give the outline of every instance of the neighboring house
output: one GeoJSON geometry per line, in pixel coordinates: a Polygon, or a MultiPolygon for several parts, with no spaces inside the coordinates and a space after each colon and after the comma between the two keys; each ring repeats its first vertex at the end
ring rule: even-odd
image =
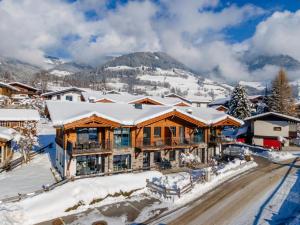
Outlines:
{"type": "Polygon", "coordinates": [[[101,103],[116,103],[137,104],[155,105],[170,106],[191,106],[191,104],[181,98],[177,97],[166,97],[150,96],[138,95],[134,95],[127,93],[121,92],[108,94],[108,93],[104,94],[101,92],[94,91],[92,92],[83,92],[82,94],[83,98],[86,102],[101,103]]]}
{"type": "Polygon", "coordinates": [[[296,102],[295,105],[295,110],[298,118],[300,118],[300,102],[296,102]]]}
{"type": "Polygon", "coordinates": [[[62,90],[49,92],[45,93],[41,95],[42,97],[48,100],[67,101],[79,102],[83,101],[82,94],[85,91],[75,87],[70,87],[72,88],[67,88],[62,90]]]}
{"type": "Polygon", "coordinates": [[[15,94],[22,95],[30,97],[37,96],[40,94],[40,90],[36,88],[26,84],[18,82],[13,82],[8,84],[18,89],[17,93],[15,94]]]}
{"type": "Polygon", "coordinates": [[[225,106],[227,109],[229,106],[230,97],[225,97],[227,98],[220,98],[213,101],[208,104],[208,108],[209,107],[225,106]]]}
{"type": "Polygon", "coordinates": [[[229,109],[226,107],[222,105],[217,105],[210,107],[213,108],[219,111],[226,112],[224,113],[228,112],[229,109]]]}
{"type": "MultiPolygon", "coordinates": [[[[216,100],[209,103],[208,106],[211,107],[215,108],[220,107],[220,110],[227,110],[228,112],[229,107],[230,97],[228,97],[224,98],[216,99],[216,100]]],[[[250,107],[252,112],[255,113],[257,110],[258,105],[262,103],[264,96],[262,95],[257,95],[253,96],[248,96],[248,99],[250,103],[250,107]]]]}
{"type": "Polygon", "coordinates": [[[37,110],[29,109],[9,109],[3,108],[1,109],[0,110],[0,126],[4,127],[11,128],[15,129],[16,131],[20,131],[20,127],[24,126],[24,123],[27,121],[35,122],[36,123],[40,120],[40,116],[37,110]]]}
{"type": "Polygon", "coordinates": [[[5,165],[12,157],[13,153],[11,149],[11,142],[13,139],[16,132],[14,129],[12,129],[4,127],[0,127],[0,167],[5,165]]]}
{"type": "Polygon", "coordinates": [[[118,172],[134,170],[144,170],[167,166],[176,167],[183,166],[180,155],[184,153],[190,153],[198,156],[203,163],[207,163],[208,159],[215,155],[220,144],[219,135],[224,126],[240,126],[243,122],[222,112],[206,108],[164,106],[112,103],[101,103],[71,102],[47,101],[47,109],[53,124],[56,129],[56,165],[62,176],[66,177],[101,173],[118,172]]]}
{"type": "Polygon", "coordinates": [[[189,97],[189,101],[191,102],[192,106],[199,107],[206,107],[204,108],[208,107],[208,105],[211,101],[210,99],[201,97],[199,96],[192,96],[194,97],[189,97]]]}
{"type": "Polygon", "coordinates": [[[248,139],[250,139],[254,145],[262,146],[266,148],[280,149],[283,147],[287,147],[291,145],[293,140],[297,138],[297,124],[300,123],[300,119],[293,117],[273,112],[269,112],[249,117],[244,120],[248,126],[248,139]]]}
{"type": "Polygon", "coordinates": [[[19,91],[18,89],[8,84],[1,82],[0,83],[0,95],[5,95],[3,96],[11,97],[11,96],[19,91]]]}

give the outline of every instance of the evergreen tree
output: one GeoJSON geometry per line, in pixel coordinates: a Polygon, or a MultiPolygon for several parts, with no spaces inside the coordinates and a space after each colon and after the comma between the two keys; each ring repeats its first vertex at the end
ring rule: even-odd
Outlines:
{"type": "Polygon", "coordinates": [[[292,95],[292,89],[288,82],[287,76],[284,70],[282,69],[281,68],[278,74],[272,83],[272,87],[271,94],[268,100],[268,106],[270,111],[290,115],[295,115],[294,100],[293,96],[292,95]]]}
{"type": "Polygon", "coordinates": [[[247,94],[243,86],[239,85],[237,85],[234,89],[231,95],[231,98],[229,102],[229,115],[231,115],[237,118],[242,119],[251,116],[251,112],[250,103],[248,99],[247,94]]]}

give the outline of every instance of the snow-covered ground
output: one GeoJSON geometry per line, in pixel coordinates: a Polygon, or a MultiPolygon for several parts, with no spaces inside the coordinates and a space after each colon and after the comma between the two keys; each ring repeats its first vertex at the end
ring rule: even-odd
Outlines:
{"type": "MultiPolygon", "coordinates": [[[[196,198],[202,195],[208,191],[212,189],[221,183],[230,178],[246,171],[257,166],[257,165],[254,161],[247,162],[239,159],[235,159],[235,160],[228,163],[224,166],[217,169],[217,175],[212,175],[210,181],[203,183],[199,183],[195,185],[193,189],[189,192],[183,195],[179,198],[175,197],[171,200],[176,200],[174,202],[174,206],[183,204],[196,198]]],[[[181,188],[190,183],[191,177],[189,173],[185,172],[180,172],[182,173],[170,174],[166,175],[162,177],[156,177],[152,179],[154,183],[167,188],[171,188],[175,189],[177,188],[181,188]]],[[[208,168],[209,171],[212,168],[208,168]]]]}
{"type": "Polygon", "coordinates": [[[281,151],[269,149],[263,147],[257,146],[253,146],[242,143],[239,143],[239,144],[234,147],[240,146],[242,151],[242,148],[249,148],[249,149],[253,155],[260,156],[272,161],[276,162],[283,161],[297,157],[299,157],[300,156],[300,152],[298,151],[285,151],[287,150],[281,151]]]}
{"type": "MultiPolygon", "coordinates": [[[[31,161],[16,168],[11,171],[0,173],[0,199],[15,196],[19,193],[23,194],[32,192],[42,188],[42,185],[51,184],[55,182],[55,179],[50,169],[53,168],[55,157],[55,148],[47,148],[44,153],[35,156],[31,161]]],[[[50,124],[43,120],[38,124],[38,133],[40,145],[36,149],[43,147],[54,141],[55,136],[54,135],[55,131],[50,124]]],[[[16,151],[14,159],[18,156],[20,157],[20,153],[16,151]]]]}
{"type": "Polygon", "coordinates": [[[55,183],[54,177],[51,172],[50,168],[52,167],[48,152],[43,154],[37,155],[34,159],[27,164],[24,164],[17,168],[13,170],[8,172],[4,172],[0,174],[0,199],[15,196],[19,193],[23,194],[32,192],[42,188],[42,185],[55,183]]]}
{"type": "Polygon", "coordinates": [[[255,155],[263,157],[275,162],[283,161],[294,158],[298,156],[300,156],[300,152],[296,152],[278,151],[271,151],[265,150],[267,151],[257,152],[252,152],[253,155],[255,155]]]}
{"type": "MultiPolygon", "coordinates": [[[[68,183],[54,189],[54,190],[23,200],[19,202],[0,205],[0,218],[2,218],[2,223],[7,225],[12,224],[16,225],[20,224],[24,225],[37,223],[64,215],[71,214],[95,207],[102,203],[89,205],[94,200],[104,198],[109,194],[113,195],[121,192],[128,192],[145,188],[146,184],[146,179],[151,179],[154,177],[161,176],[161,172],[153,171],[134,174],[124,174],[111,176],[92,178],[83,179],[68,183]],[[75,206],[80,202],[82,205],[75,210],[73,210],[66,212],[67,209],[75,206]]],[[[120,196],[116,197],[110,198],[110,202],[106,200],[106,204],[120,201],[126,197],[120,196]]]]}

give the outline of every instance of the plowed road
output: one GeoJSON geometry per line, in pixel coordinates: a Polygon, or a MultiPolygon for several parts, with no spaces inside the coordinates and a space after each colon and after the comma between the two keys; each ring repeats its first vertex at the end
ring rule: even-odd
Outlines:
{"type": "Polygon", "coordinates": [[[255,158],[255,161],[258,163],[258,167],[234,179],[232,179],[222,184],[212,191],[206,194],[200,198],[190,203],[179,209],[148,222],[146,223],[153,224],[188,225],[227,225],[232,224],[237,225],[239,221],[243,221],[243,224],[252,224],[258,211],[263,199],[270,195],[272,191],[280,182],[283,177],[288,174],[299,168],[300,162],[300,158],[296,158],[295,160],[290,160],[279,164],[268,162],[267,160],[260,158],[255,158]],[[293,162],[296,166],[291,166],[293,162]]]}

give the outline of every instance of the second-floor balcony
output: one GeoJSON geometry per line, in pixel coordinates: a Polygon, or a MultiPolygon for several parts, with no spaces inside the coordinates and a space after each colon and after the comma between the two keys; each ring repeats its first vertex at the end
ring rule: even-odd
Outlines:
{"type": "Polygon", "coordinates": [[[92,142],[78,143],[74,143],[68,142],[67,145],[67,152],[71,155],[83,155],[102,154],[108,154],[112,153],[113,146],[110,140],[104,140],[106,141],[96,142],[92,142]]]}
{"type": "Polygon", "coordinates": [[[185,148],[189,147],[198,146],[202,144],[204,144],[204,142],[203,138],[194,138],[176,137],[170,137],[166,138],[156,138],[152,139],[150,138],[146,138],[138,139],[136,142],[136,147],[142,149],[146,150],[153,149],[159,149],[178,148],[185,148]]]}

